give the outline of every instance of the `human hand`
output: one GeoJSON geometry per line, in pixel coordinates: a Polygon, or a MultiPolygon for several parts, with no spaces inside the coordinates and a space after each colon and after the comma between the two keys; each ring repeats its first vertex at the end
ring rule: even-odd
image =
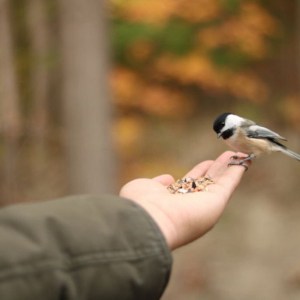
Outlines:
{"type": "Polygon", "coordinates": [[[183,194],[171,194],[167,189],[168,185],[174,183],[174,178],[170,175],[165,174],[151,179],[142,178],[133,180],[123,186],[120,192],[120,196],[130,199],[142,206],[152,217],[157,223],[165,237],[169,246],[172,250],[191,242],[196,239],[202,236],[214,226],[223,212],[233,192],[239,183],[245,171],[244,166],[228,166],[230,159],[235,153],[228,151],[222,154],[214,161],[205,161],[200,163],[187,173],[184,177],[198,178],[207,175],[215,182],[207,187],[205,191],[183,194]]]}

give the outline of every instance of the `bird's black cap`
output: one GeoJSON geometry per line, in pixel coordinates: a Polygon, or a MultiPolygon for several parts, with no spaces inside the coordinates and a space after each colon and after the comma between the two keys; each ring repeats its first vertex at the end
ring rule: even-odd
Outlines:
{"type": "Polygon", "coordinates": [[[224,113],[218,116],[215,120],[213,124],[213,128],[216,133],[219,134],[221,130],[224,126],[225,125],[225,121],[228,115],[233,114],[231,113],[225,112],[227,113],[224,113]]]}

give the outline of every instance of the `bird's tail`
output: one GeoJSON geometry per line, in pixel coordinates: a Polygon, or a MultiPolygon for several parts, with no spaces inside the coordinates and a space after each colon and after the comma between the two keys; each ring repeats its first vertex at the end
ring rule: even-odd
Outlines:
{"type": "Polygon", "coordinates": [[[280,148],[280,151],[288,156],[297,160],[300,161],[300,154],[298,154],[287,148],[280,148]]]}

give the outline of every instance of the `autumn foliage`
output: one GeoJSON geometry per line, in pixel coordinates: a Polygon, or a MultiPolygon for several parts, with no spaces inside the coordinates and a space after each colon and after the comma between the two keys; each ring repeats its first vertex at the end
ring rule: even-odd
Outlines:
{"type": "Polygon", "coordinates": [[[255,64],[269,57],[275,47],[274,43],[282,37],[282,23],[262,5],[263,1],[197,0],[190,1],[180,0],[154,0],[150,2],[146,0],[132,0],[128,1],[112,0],[113,36],[116,64],[112,78],[113,87],[118,104],[150,113],[161,115],[173,115],[179,113],[189,113],[193,108],[189,96],[193,90],[193,97],[203,102],[208,95],[220,95],[259,104],[268,100],[270,96],[270,87],[255,72],[255,64]]]}

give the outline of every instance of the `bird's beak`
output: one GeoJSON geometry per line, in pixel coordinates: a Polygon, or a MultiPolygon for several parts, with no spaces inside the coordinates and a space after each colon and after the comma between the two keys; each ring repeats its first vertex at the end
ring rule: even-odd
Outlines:
{"type": "Polygon", "coordinates": [[[221,132],[217,134],[217,138],[219,138],[223,135],[222,134],[221,132]]]}

